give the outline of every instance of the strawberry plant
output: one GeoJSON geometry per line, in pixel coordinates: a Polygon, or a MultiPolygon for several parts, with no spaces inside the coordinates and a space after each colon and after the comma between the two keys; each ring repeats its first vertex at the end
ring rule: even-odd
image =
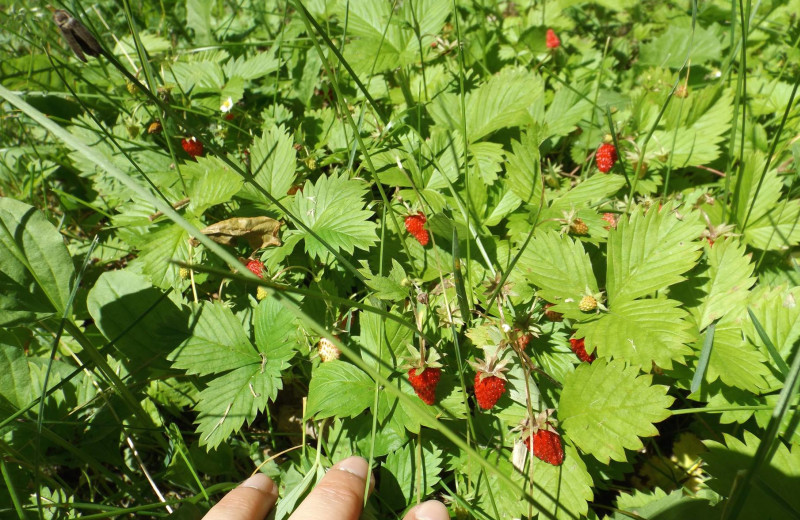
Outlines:
{"type": "Polygon", "coordinates": [[[377,479],[363,518],[400,518],[414,505],[432,497],[445,503],[452,518],[792,518],[800,515],[798,433],[800,196],[798,189],[796,6],[790,2],[701,3],[437,1],[360,2],[287,0],[233,5],[193,1],[122,6],[105,0],[51,13],[44,6],[12,4],[0,13],[7,30],[0,53],[0,97],[6,117],[0,120],[0,447],[0,518],[148,516],[198,518],[229,489],[255,471],[267,473],[280,487],[274,518],[287,519],[332,464],[354,454],[367,458],[377,479]]]}

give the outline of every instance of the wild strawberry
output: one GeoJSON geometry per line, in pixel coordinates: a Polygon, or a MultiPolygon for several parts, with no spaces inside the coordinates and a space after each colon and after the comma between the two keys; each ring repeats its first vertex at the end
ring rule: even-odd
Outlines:
{"type": "Polygon", "coordinates": [[[588,234],[589,229],[587,224],[580,218],[576,218],[569,224],[570,232],[575,235],[584,235],[588,234]]]}
{"type": "Polygon", "coordinates": [[[322,362],[326,362],[339,359],[341,352],[332,341],[327,338],[323,337],[319,341],[317,347],[320,358],[322,362]]]}
{"type": "Polygon", "coordinates": [[[597,299],[591,295],[583,296],[578,305],[579,309],[584,312],[589,312],[597,309],[598,305],[597,299]]]}
{"type": "Polygon", "coordinates": [[[485,361],[479,359],[475,362],[470,363],[477,371],[474,379],[475,387],[475,395],[480,408],[487,410],[493,407],[505,392],[506,379],[503,373],[508,360],[498,362],[496,355],[493,355],[485,361]]]}
{"type": "Polygon", "coordinates": [[[411,385],[418,397],[427,405],[433,405],[435,402],[435,391],[441,376],[441,365],[438,361],[439,357],[435,350],[430,349],[419,351],[409,345],[408,348],[410,355],[401,367],[408,370],[408,378],[411,385]]]}
{"type": "Polygon", "coordinates": [[[560,40],[552,29],[547,29],[546,36],[546,47],[549,49],[554,49],[560,47],[560,40]]]}
{"type": "Polygon", "coordinates": [[[602,220],[603,220],[609,223],[609,225],[608,226],[604,226],[604,229],[608,230],[612,228],[616,228],[617,224],[617,220],[616,216],[612,213],[607,212],[602,214],[602,220]]]}
{"type": "Polygon", "coordinates": [[[613,144],[605,143],[600,146],[596,152],[595,159],[598,168],[602,173],[607,173],[611,170],[618,158],[616,149],[613,144]]]}
{"type": "Polygon", "coordinates": [[[194,137],[187,138],[182,139],[181,144],[186,153],[193,158],[199,156],[203,155],[203,144],[194,137]]]}
{"type": "Polygon", "coordinates": [[[419,212],[415,215],[409,215],[405,217],[405,226],[408,232],[418,240],[420,244],[424,246],[428,244],[429,238],[428,231],[423,227],[427,220],[425,216],[422,212],[419,212]]]}
{"type": "Polygon", "coordinates": [[[522,441],[527,447],[529,452],[533,453],[536,457],[545,462],[557,466],[563,464],[564,452],[560,437],[556,431],[557,421],[551,417],[555,409],[548,409],[540,412],[533,418],[527,417],[515,430],[522,430],[522,441]]]}
{"type": "Polygon", "coordinates": [[[435,391],[441,376],[441,368],[436,368],[428,367],[423,369],[417,368],[412,368],[408,373],[409,381],[418,396],[426,405],[433,405],[435,402],[435,391]]]}
{"type": "Polygon", "coordinates": [[[539,459],[551,465],[558,466],[563,463],[564,453],[560,437],[556,432],[545,429],[539,429],[525,439],[525,443],[530,451],[539,459]]]}
{"type": "Polygon", "coordinates": [[[248,270],[249,270],[258,277],[263,279],[263,272],[264,266],[263,262],[255,259],[252,259],[247,262],[246,266],[248,270]]]}
{"type": "Polygon", "coordinates": [[[583,338],[578,339],[574,338],[570,338],[570,348],[577,356],[581,361],[590,363],[595,360],[594,354],[588,354],[585,348],[585,339],[583,338]]]}
{"type": "Polygon", "coordinates": [[[559,322],[563,321],[563,314],[557,312],[549,309],[555,305],[549,302],[544,308],[544,315],[549,321],[554,322],[559,322]]]}

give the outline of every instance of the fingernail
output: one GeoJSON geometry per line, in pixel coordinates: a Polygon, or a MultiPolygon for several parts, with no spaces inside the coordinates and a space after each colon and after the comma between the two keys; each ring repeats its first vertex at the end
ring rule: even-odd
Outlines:
{"type": "Polygon", "coordinates": [[[361,457],[356,456],[352,456],[341,461],[334,466],[335,468],[352,474],[366,481],[369,470],[367,461],[361,457]]]}
{"type": "Polygon", "coordinates": [[[277,488],[274,482],[267,476],[261,473],[258,473],[250,477],[241,483],[238,487],[247,487],[256,489],[268,495],[276,494],[277,488]]]}
{"type": "Polygon", "coordinates": [[[449,519],[449,515],[445,506],[440,502],[434,500],[421,503],[414,512],[414,516],[415,520],[445,520],[449,519]]]}

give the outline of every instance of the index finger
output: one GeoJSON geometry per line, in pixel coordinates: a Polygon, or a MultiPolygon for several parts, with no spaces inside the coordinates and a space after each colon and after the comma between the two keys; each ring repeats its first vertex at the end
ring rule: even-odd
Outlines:
{"type": "Polygon", "coordinates": [[[293,514],[289,520],[316,520],[320,518],[335,520],[357,520],[362,510],[367,479],[370,479],[370,490],[373,484],[367,461],[360,457],[354,456],[343,460],[333,466],[325,475],[293,514]]]}

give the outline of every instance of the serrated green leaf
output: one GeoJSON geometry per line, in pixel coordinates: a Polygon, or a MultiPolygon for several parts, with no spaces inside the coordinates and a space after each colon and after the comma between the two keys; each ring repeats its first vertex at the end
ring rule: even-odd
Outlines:
{"type": "Polygon", "coordinates": [[[68,302],[75,276],[75,270],[62,236],[41,212],[31,206],[7,197],[0,197],[0,326],[8,326],[46,317],[53,314],[63,314],[68,302]]]}
{"type": "Polygon", "coordinates": [[[533,498],[540,506],[539,510],[551,512],[557,519],[571,519],[584,517],[588,511],[588,501],[593,500],[593,483],[592,478],[578,452],[571,444],[565,444],[564,449],[564,460],[561,466],[554,466],[544,462],[534,456],[530,459],[533,465],[532,474],[534,485],[530,491],[533,498]]]}
{"type": "Polygon", "coordinates": [[[188,176],[187,187],[187,195],[190,200],[188,210],[197,216],[201,216],[206,209],[217,204],[229,201],[241,188],[243,184],[243,179],[226,164],[215,157],[198,157],[195,162],[190,162],[182,166],[182,173],[188,176]]]}
{"type": "MultiPolygon", "coordinates": [[[[292,144],[292,139],[282,126],[270,126],[262,135],[254,140],[250,148],[250,165],[253,176],[253,183],[258,186],[278,200],[285,198],[294,181],[296,166],[296,152],[292,144]]],[[[238,196],[267,205],[272,204],[257,188],[250,184],[246,184],[238,196]]]]}
{"type": "Polygon", "coordinates": [[[585,337],[586,352],[590,352],[596,347],[598,356],[624,360],[649,372],[653,364],[665,369],[671,369],[673,362],[684,363],[684,357],[692,354],[692,349],[686,345],[696,339],[690,331],[693,326],[687,321],[688,313],[679,306],[681,302],[661,298],[627,301],[613,305],[596,320],[576,323],[577,337],[585,337]]]}
{"type": "MultiPolygon", "coordinates": [[[[775,288],[763,286],[751,292],[749,306],[778,352],[788,362],[794,346],[800,336],[800,287],[787,288],[783,286],[775,288]]],[[[761,339],[750,320],[746,320],[743,326],[748,338],[764,352],[765,348],[761,339]]]]}
{"type": "Polygon", "coordinates": [[[420,467],[416,451],[412,451],[411,445],[407,444],[401,449],[388,454],[386,460],[381,467],[381,481],[380,492],[387,497],[405,498],[405,502],[397,502],[401,508],[405,503],[410,503],[415,496],[429,496],[434,490],[434,483],[438,481],[438,476],[442,469],[442,451],[430,443],[422,444],[421,455],[422,468],[420,467]]]}
{"type": "Polygon", "coordinates": [[[713,383],[718,377],[727,385],[758,393],[768,386],[765,377],[770,373],[765,363],[766,357],[748,341],[743,336],[740,323],[727,319],[717,325],[705,380],[713,383]]]}
{"type": "Polygon", "coordinates": [[[553,200],[549,208],[552,213],[558,213],[575,209],[580,209],[589,204],[595,203],[614,194],[626,183],[622,176],[614,174],[605,174],[603,175],[595,175],[577,185],[573,188],[565,192],[553,200]]]}
{"type": "Polygon", "coordinates": [[[408,354],[406,347],[413,338],[411,330],[395,321],[385,319],[381,316],[373,313],[362,313],[360,321],[361,331],[358,341],[362,348],[361,356],[365,363],[384,374],[388,373],[393,367],[401,363],[402,358],[408,354]]]}
{"type": "Polygon", "coordinates": [[[231,433],[238,430],[245,421],[252,423],[259,412],[263,411],[270,400],[274,400],[282,386],[279,363],[267,362],[262,365],[258,360],[211,380],[207,388],[200,393],[199,401],[195,409],[199,412],[197,432],[200,436],[200,445],[213,449],[226,440],[231,433]]]}
{"type": "Polygon", "coordinates": [[[757,281],[752,275],[754,267],[750,262],[750,255],[746,253],[744,246],[734,239],[723,239],[715,241],[713,247],[708,248],[707,269],[699,277],[708,279],[701,289],[706,295],[702,300],[699,306],[695,307],[692,312],[701,331],[711,323],[734,309],[741,309],[749,295],[748,289],[757,281]]]}
{"type": "Polygon", "coordinates": [[[683,273],[693,268],[701,253],[699,243],[695,241],[702,231],[703,227],[696,219],[687,217],[681,218],[666,205],[659,211],[655,207],[644,213],[638,207],[628,219],[620,218],[616,230],[609,231],[608,246],[607,295],[611,305],[644,296],[684,280],[683,273]]]}
{"type": "Polygon", "coordinates": [[[669,408],[674,399],[667,395],[668,387],[651,384],[653,378],[648,375],[639,375],[637,367],[626,367],[623,361],[617,360],[604,363],[601,358],[591,363],[583,363],[571,374],[566,376],[558,407],[558,414],[561,426],[577,447],[606,464],[611,460],[626,461],[625,450],[639,450],[643,445],[640,438],[659,434],[654,425],[670,416],[669,408]]]}
{"type": "Polygon", "coordinates": [[[584,85],[574,84],[567,88],[561,88],[557,89],[550,104],[547,109],[544,119],[545,127],[549,135],[558,136],[563,136],[572,132],[580,121],[591,117],[592,103],[587,96],[588,88],[584,85]]]}
{"type": "Polygon", "coordinates": [[[175,368],[186,370],[190,374],[208,375],[221,373],[250,365],[261,363],[262,359],[251,343],[241,323],[229,308],[220,303],[203,302],[190,321],[190,336],[168,356],[175,368]]]}
{"type": "Polygon", "coordinates": [[[321,364],[313,373],[309,387],[306,416],[321,419],[332,416],[345,417],[353,417],[372,405],[374,399],[375,383],[367,374],[352,364],[341,361],[335,360],[321,364]]]}
{"type": "MultiPolygon", "coordinates": [[[[755,477],[757,484],[750,487],[747,499],[739,513],[740,518],[790,518],[800,512],[800,496],[797,492],[797,482],[800,478],[800,450],[795,444],[790,450],[778,439],[776,449],[769,461],[755,477]]],[[[706,463],[705,469],[713,478],[707,482],[709,487],[724,497],[728,497],[736,481],[740,478],[738,474],[749,469],[761,439],[751,432],[743,430],[744,442],[728,434],[724,434],[725,444],[710,440],[704,441],[709,451],[701,455],[706,463]]]]}
{"type": "Polygon", "coordinates": [[[538,205],[542,204],[542,189],[540,155],[538,145],[538,141],[531,132],[522,135],[521,141],[512,140],[511,144],[513,153],[508,155],[507,170],[508,183],[512,191],[523,201],[529,204],[538,205]]]}
{"type": "MultiPolygon", "coordinates": [[[[542,85],[536,79],[536,74],[521,69],[505,68],[475,90],[467,94],[465,99],[467,134],[470,142],[474,142],[495,131],[506,127],[531,123],[532,120],[526,109],[542,97],[544,91],[530,86],[542,85]]],[[[463,131],[459,95],[449,93],[438,96],[430,107],[431,114],[436,122],[458,132],[463,131]]]]}
{"type": "Polygon", "coordinates": [[[727,46],[725,41],[698,24],[694,27],[690,26],[691,20],[688,16],[668,24],[667,31],[641,46],[640,59],[642,65],[649,66],[679,68],[683,65],[688,54],[690,56],[692,65],[701,65],[709,61],[719,61],[723,50],[727,46]]]}
{"type": "MultiPolygon", "coordinates": [[[[372,211],[363,209],[365,205],[366,184],[353,180],[348,180],[344,175],[340,177],[322,175],[314,185],[307,181],[302,192],[296,194],[292,206],[293,213],[332,247],[336,250],[352,254],[355,248],[366,250],[377,241],[376,224],[369,219],[373,216],[372,211]]],[[[318,240],[301,229],[291,233],[304,239],[306,252],[313,257],[326,258],[328,250],[318,240]]]]}
{"type": "Polygon", "coordinates": [[[227,78],[231,78],[238,77],[245,81],[249,81],[263,77],[272,73],[278,68],[279,62],[272,52],[267,51],[263,52],[259,52],[250,57],[240,56],[225,63],[223,70],[227,78]]]}
{"type": "Polygon", "coordinates": [[[297,319],[292,313],[286,312],[285,307],[274,298],[269,297],[262,300],[256,309],[253,318],[255,341],[258,351],[264,354],[267,360],[286,362],[294,356],[300,343],[297,338],[298,326],[297,319]]]}
{"type": "Polygon", "coordinates": [[[537,233],[521,256],[517,264],[523,275],[534,285],[539,288],[539,295],[549,302],[558,304],[557,312],[563,312],[565,316],[575,318],[583,316],[577,305],[587,288],[592,292],[598,292],[597,283],[591,267],[589,256],[585,253],[581,242],[573,240],[554,231],[537,233]]]}
{"type": "Polygon", "coordinates": [[[408,297],[410,293],[410,288],[405,271],[402,266],[396,259],[392,258],[392,268],[388,276],[383,276],[373,275],[367,268],[360,271],[367,277],[365,282],[374,292],[374,296],[383,300],[396,301],[401,301],[408,297]]]}
{"type": "Polygon", "coordinates": [[[190,258],[189,234],[179,225],[172,223],[168,223],[148,234],[147,239],[142,245],[139,256],[130,263],[131,270],[141,272],[156,286],[165,289],[169,288],[179,283],[179,266],[172,261],[179,261],[188,262],[190,258]]]}

